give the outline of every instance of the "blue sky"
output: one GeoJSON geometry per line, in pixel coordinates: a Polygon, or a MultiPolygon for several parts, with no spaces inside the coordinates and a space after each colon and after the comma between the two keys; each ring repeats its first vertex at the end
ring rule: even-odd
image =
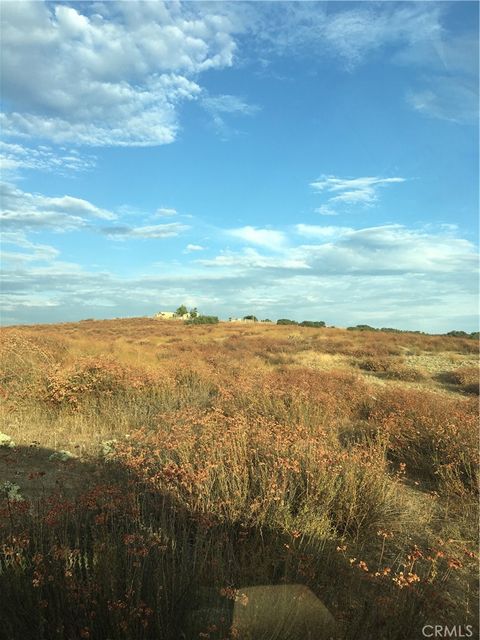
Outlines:
{"type": "Polygon", "coordinates": [[[322,320],[340,327],[360,323],[436,332],[477,329],[478,255],[478,4],[474,2],[236,2],[206,3],[118,2],[14,2],[2,2],[2,103],[0,148],[2,165],[2,320],[6,324],[149,315],[185,303],[224,318],[252,313],[260,317],[322,320]]]}

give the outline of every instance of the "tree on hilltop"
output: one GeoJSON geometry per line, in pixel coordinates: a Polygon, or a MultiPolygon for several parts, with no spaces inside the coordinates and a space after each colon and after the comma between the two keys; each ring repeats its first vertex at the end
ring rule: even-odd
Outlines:
{"type": "Polygon", "coordinates": [[[175,312],[175,315],[182,317],[188,313],[188,310],[186,306],[184,305],[180,305],[175,312]]]}

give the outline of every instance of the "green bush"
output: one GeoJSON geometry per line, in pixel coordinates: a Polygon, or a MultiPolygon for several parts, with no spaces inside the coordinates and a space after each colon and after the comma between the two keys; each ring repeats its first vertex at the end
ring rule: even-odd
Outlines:
{"type": "Polygon", "coordinates": [[[324,321],[302,321],[299,326],[310,327],[321,328],[326,326],[324,321]]]}
{"type": "Polygon", "coordinates": [[[296,325],[298,324],[297,321],[292,320],[288,319],[279,319],[276,324],[279,325],[296,325]]]}
{"type": "Polygon", "coordinates": [[[216,324],[220,321],[219,320],[217,316],[215,316],[200,315],[189,319],[185,321],[187,325],[188,324],[216,324]]]}
{"type": "Polygon", "coordinates": [[[347,330],[367,331],[377,331],[379,330],[369,325],[364,324],[360,324],[355,326],[347,327],[347,330]]]}

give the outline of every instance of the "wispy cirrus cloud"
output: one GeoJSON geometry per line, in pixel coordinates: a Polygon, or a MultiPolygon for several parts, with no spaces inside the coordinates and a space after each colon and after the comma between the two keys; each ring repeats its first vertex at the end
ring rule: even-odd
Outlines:
{"type": "Polygon", "coordinates": [[[331,206],[326,205],[322,205],[322,206],[315,208],[314,211],[316,213],[323,216],[337,216],[338,212],[334,210],[331,206]]]}
{"type": "Polygon", "coordinates": [[[309,184],[316,192],[327,194],[328,198],[327,203],[317,211],[323,215],[334,215],[336,205],[355,206],[372,206],[378,199],[378,190],[392,184],[403,183],[407,179],[400,177],[394,177],[382,178],[377,176],[371,177],[347,178],[341,178],[331,175],[323,175],[309,184]]]}
{"type": "Polygon", "coordinates": [[[477,77],[466,78],[452,77],[444,75],[438,75],[424,82],[426,87],[421,89],[411,90],[407,93],[407,103],[415,110],[424,115],[460,124],[468,124],[477,123],[479,114],[478,83],[477,77]]]}
{"type": "Polygon", "coordinates": [[[419,44],[440,39],[443,33],[442,20],[446,10],[438,3],[432,3],[427,6],[423,3],[362,3],[358,4],[306,2],[290,2],[283,5],[279,12],[275,4],[266,3],[228,7],[224,9],[238,24],[243,24],[244,30],[255,35],[253,46],[260,50],[264,55],[307,55],[312,52],[316,55],[329,56],[340,60],[348,71],[353,71],[370,57],[387,46],[393,47],[395,53],[409,52],[419,44]]]}
{"type": "Polygon", "coordinates": [[[162,207],[157,209],[154,215],[154,217],[169,217],[176,216],[178,213],[176,209],[172,208],[171,208],[162,207]]]}
{"type": "Polygon", "coordinates": [[[202,259],[197,261],[200,265],[212,267],[232,268],[236,270],[241,269],[262,269],[287,270],[310,269],[309,265],[302,259],[287,254],[280,256],[267,256],[260,254],[256,249],[246,247],[241,252],[223,251],[212,259],[202,259]]]}
{"type": "Polygon", "coordinates": [[[399,51],[394,57],[394,62],[400,65],[417,67],[420,72],[419,78],[407,93],[406,100],[411,107],[423,115],[461,124],[477,124],[479,115],[478,79],[479,73],[479,50],[478,31],[465,32],[460,34],[450,34],[445,27],[436,38],[418,42],[408,50],[399,51]]]}
{"type": "Polygon", "coordinates": [[[132,227],[127,225],[111,226],[100,229],[102,233],[113,238],[122,239],[159,239],[175,237],[179,235],[190,228],[188,225],[177,223],[169,223],[165,224],[132,227]]]}
{"type": "Polygon", "coordinates": [[[220,95],[213,95],[205,94],[201,99],[201,104],[211,117],[213,125],[217,131],[222,137],[227,138],[235,131],[226,120],[225,116],[251,116],[257,113],[261,109],[256,105],[250,104],[242,97],[228,94],[220,95]]]}
{"type": "Polygon", "coordinates": [[[295,2],[283,4],[280,12],[275,3],[260,3],[253,7],[236,7],[229,11],[235,13],[246,31],[254,34],[253,46],[266,61],[273,56],[294,56],[307,57],[312,55],[332,59],[349,73],[353,73],[381,53],[384,61],[396,66],[400,65],[421,71],[405,94],[407,105],[424,115],[463,124],[472,124],[478,122],[478,34],[475,28],[455,35],[449,27],[449,12],[451,5],[441,2],[405,3],[389,2],[380,3],[366,2],[353,4],[339,3],[295,2]]]}

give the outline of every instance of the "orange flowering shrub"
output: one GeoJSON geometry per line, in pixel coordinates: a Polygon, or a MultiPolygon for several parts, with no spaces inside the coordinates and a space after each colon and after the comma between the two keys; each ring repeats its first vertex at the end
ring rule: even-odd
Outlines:
{"type": "Polygon", "coordinates": [[[447,380],[451,383],[459,386],[466,392],[479,395],[480,372],[478,366],[464,366],[456,369],[448,373],[447,380]]]}
{"type": "Polygon", "coordinates": [[[41,397],[48,402],[58,405],[65,403],[77,408],[80,399],[92,397],[111,396],[118,393],[140,390],[153,387],[158,381],[155,377],[142,370],[123,365],[114,360],[106,358],[85,358],[78,361],[73,365],[63,368],[58,367],[46,375],[41,397]]]}
{"type": "Polygon", "coordinates": [[[420,474],[435,482],[456,478],[464,488],[473,491],[477,491],[478,455],[478,443],[477,438],[478,418],[477,403],[466,400],[460,403],[454,399],[423,391],[407,390],[399,388],[380,393],[368,419],[381,431],[389,436],[389,450],[396,460],[404,462],[413,474],[420,474]]]}
{"type": "Polygon", "coordinates": [[[301,424],[286,425],[265,417],[252,418],[247,415],[228,415],[218,408],[203,412],[181,411],[162,416],[157,430],[132,434],[131,440],[116,447],[115,461],[142,478],[153,490],[172,494],[186,508],[223,519],[236,520],[285,528],[310,528],[313,523],[309,521],[313,513],[329,531],[364,533],[385,519],[395,517],[395,483],[386,474],[386,461],[374,446],[369,449],[357,448],[347,451],[334,446],[330,435],[321,428],[314,430],[301,424]],[[368,525],[363,515],[366,504],[369,512],[368,525]]]}
{"type": "Polygon", "coordinates": [[[352,361],[352,364],[366,371],[383,374],[386,378],[409,381],[423,380],[426,376],[424,372],[418,369],[407,366],[405,362],[402,358],[397,357],[391,358],[371,357],[369,358],[364,358],[358,361],[356,360],[352,361]]]}

